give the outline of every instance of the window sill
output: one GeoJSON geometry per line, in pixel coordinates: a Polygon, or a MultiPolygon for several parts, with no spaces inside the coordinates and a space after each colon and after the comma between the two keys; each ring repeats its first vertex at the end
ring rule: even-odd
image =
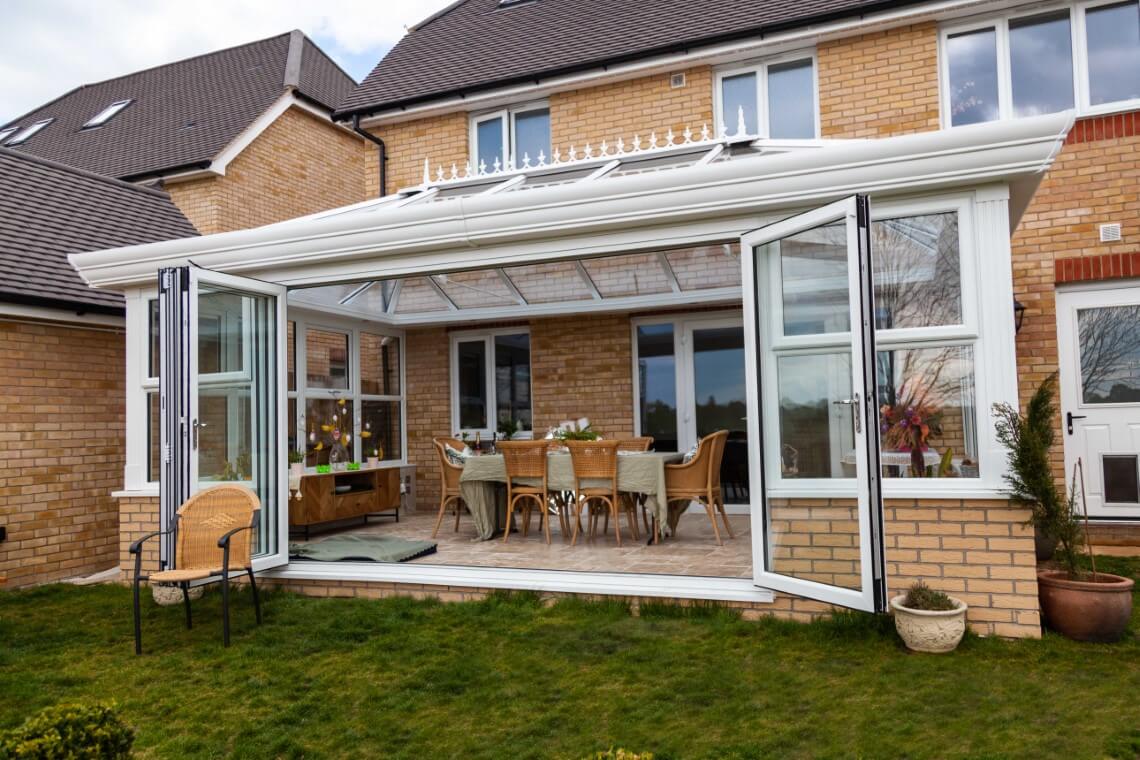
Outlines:
{"type": "Polygon", "coordinates": [[[153,485],[135,489],[125,489],[111,492],[111,497],[116,499],[131,498],[156,498],[160,495],[158,485],[153,485]]]}

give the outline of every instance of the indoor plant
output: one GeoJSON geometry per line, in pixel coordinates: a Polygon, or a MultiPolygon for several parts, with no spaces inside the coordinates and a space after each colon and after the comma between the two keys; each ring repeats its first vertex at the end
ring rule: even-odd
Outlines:
{"type": "Polygon", "coordinates": [[[518,421],[508,417],[504,417],[499,421],[498,428],[498,432],[502,437],[503,440],[511,440],[519,432],[520,428],[518,421]]]}
{"type": "Polygon", "coordinates": [[[967,606],[964,602],[928,587],[921,579],[910,586],[906,594],[901,594],[893,598],[890,603],[897,631],[908,649],[919,652],[942,653],[954,651],[965,634],[967,606]]]}
{"type": "Polygon", "coordinates": [[[291,449],[288,454],[288,458],[290,465],[291,474],[296,475],[303,475],[305,455],[299,451],[291,449]]]}

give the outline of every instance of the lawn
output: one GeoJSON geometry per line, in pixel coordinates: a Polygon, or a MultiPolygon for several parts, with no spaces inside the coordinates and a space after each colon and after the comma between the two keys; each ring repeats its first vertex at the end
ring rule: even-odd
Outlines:
{"type": "MultiPolygon", "coordinates": [[[[0,595],[0,728],[11,727],[45,705],[78,700],[116,700],[125,719],[137,729],[136,750],[141,757],[576,758],[612,746],[653,752],[657,758],[846,757],[1096,758],[1140,757],[1140,621],[1136,615],[1127,640],[1115,645],[1079,645],[1049,634],[1042,641],[1007,641],[970,637],[953,656],[912,655],[901,649],[889,620],[850,614],[809,626],[776,621],[749,623],[716,608],[645,607],[637,618],[621,605],[564,601],[548,608],[529,595],[501,596],[479,603],[445,604],[407,600],[312,599],[281,593],[266,596],[264,626],[255,627],[247,590],[237,595],[234,646],[221,648],[219,598],[215,592],[196,604],[196,629],[184,630],[180,608],[159,609],[147,600],[144,624],[146,656],[135,658],[131,645],[129,592],[122,587],[50,587],[0,595]]],[[[1105,569],[1140,577],[1140,560],[1102,559],[1105,569]]]]}

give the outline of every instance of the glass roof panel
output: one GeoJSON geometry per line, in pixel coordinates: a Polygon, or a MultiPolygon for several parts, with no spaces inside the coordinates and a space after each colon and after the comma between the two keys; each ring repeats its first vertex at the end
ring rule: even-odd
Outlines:
{"type": "Polygon", "coordinates": [[[295,289],[288,292],[288,299],[318,305],[339,306],[342,299],[361,287],[361,282],[295,289]]]}
{"type": "Polygon", "coordinates": [[[686,291],[737,286],[741,284],[741,273],[738,242],[708,245],[670,251],[665,254],[682,290],[686,291]]]}
{"type": "Polygon", "coordinates": [[[405,314],[423,312],[435,312],[447,310],[448,306],[435,289],[428,281],[426,277],[403,278],[395,310],[396,314],[405,314]]]}
{"type": "Polygon", "coordinates": [[[604,298],[631,296],[671,292],[672,289],[655,253],[640,253],[585,260],[583,264],[598,290],[604,298]]]}
{"type": "Polygon", "coordinates": [[[622,163],[608,175],[612,177],[691,166],[697,162],[712,149],[710,145],[705,144],[700,146],[691,152],[673,153],[645,158],[631,158],[623,159],[622,163]]]}
{"type": "Polygon", "coordinates": [[[568,168],[562,171],[546,172],[529,176],[524,183],[510,189],[512,192],[543,187],[549,187],[578,181],[587,177],[599,169],[601,165],[592,165],[587,167],[573,168],[568,168]]]}
{"type": "Polygon", "coordinates": [[[535,304],[592,299],[592,294],[579,274],[576,261],[557,261],[552,262],[505,268],[505,271],[528,303],[535,304]]]}
{"type": "Polygon", "coordinates": [[[518,301],[495,269],[479,270],[437,275],[433,278],[460,309],[516,305],[518,301]]]}
{"type": "Polygon", "coordinates": [[[397,280],[384,280],[371,283],[369,287],[357,295],[347,304],[350,308],[371,313],[385,313],[388,309],[397,280]]]}

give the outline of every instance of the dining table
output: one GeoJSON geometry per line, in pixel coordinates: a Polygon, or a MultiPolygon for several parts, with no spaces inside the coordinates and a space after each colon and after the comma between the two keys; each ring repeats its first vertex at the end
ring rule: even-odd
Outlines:
{"type": "MultiPolygon", "coordinates": [[[[489,540],[501,534],[506,518],[505,490],[502,486],[507,481],[504,457],[500,454],[471,455],[466,459],[460,479],[460,492],[471,514],[480,540],[489,540]]],[[[645,508],[659,526],[669,525],[669,506],[666,498],[665,465],[682,461],[683,454],[676,452],[618,452],[617,491],[645,495],[645,508]]],[[[547,454],[547,486],[550,493],[575,491],[575,480],[570,454],[562,451],[552,451],[547,454]]],[[[608,481],[594,481],[587,479],[582,482],[583,487],[604,487],[609,485],[608,481]]],[[[535,479],[518,478],[515,482],[525,485],[542,485],[535,479]]]]}

